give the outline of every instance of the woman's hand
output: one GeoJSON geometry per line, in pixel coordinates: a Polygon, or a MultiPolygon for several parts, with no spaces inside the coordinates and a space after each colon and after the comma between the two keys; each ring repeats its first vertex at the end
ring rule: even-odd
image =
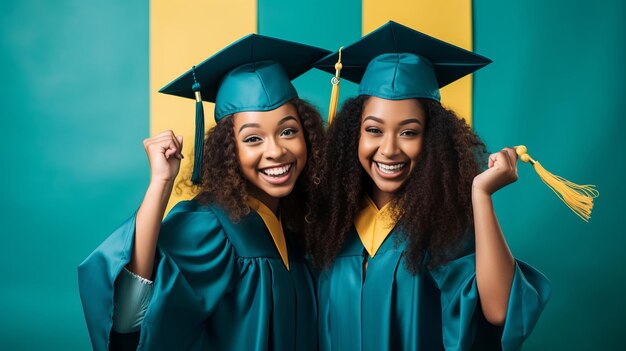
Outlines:
{"type": "Polygon", "coordinates": [[[174,180],[177,176],[182,158],[182,136],[177,136],[169,129],[143,141],[144,147],[149,160],[151,171],[151,180],[142,203],[136,215],[135,233],[134,244],[130,261],[127,268],[134,273],[151,281],[153,273],[155,253],[162,219],[172,191],[174,180]]]}
{"type": "Polygon", "coordinates": [[[180,169],[180,163],[183,157],[182,153],[183,141],[182,135],[177,136],[169,129],[143,141],[144,148],[149,160],[151,171],[151,182],[161,182],[170,183],[174,181],[180,169]]]}
{"type": "Polygon", "coordinates": [[[500,152],[489,155],[488,169],[475,177],[473,181],[473,191],[480,191],[487,195],[491,195],[503,187],[514,182],[518,179],[517,168],[517,155],[514,148],[503,148],[500,152]]]}
{"type": "Polygon", "coordinates": [[[504,148],[500,152],[489,155],[488,169],[475,177],[473,181],[472,198],[474,217],[474,224],[476,256],[476,280],[483,314],[489,323],[499,326],[503,326],[507,318],[508,302],[515,270],[515,261],[506,242],[493,207],[491,195],[503,187],[514,182],[518,179],[517,170],[517,155],[514,148],[504,148]]]}

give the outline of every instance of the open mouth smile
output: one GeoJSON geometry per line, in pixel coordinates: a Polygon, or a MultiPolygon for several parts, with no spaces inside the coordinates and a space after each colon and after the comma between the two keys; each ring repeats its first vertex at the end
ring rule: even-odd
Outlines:
{"type": "Polygon", "coordinates": [[[389,164],[391,163],[374,162],[377,170],[380,175],[385,178],[394,178],[402,174],[404,170],[408,163],[406,162],[397,163],[389,164]]]}
{"type": "Polygon", "coordinates": [[[259,169],[259,172],[262,178],[268,182],[275,185],[279,185],[284,183],[288,181],[292,173],[294,163],[286,164],[259,169]]]}

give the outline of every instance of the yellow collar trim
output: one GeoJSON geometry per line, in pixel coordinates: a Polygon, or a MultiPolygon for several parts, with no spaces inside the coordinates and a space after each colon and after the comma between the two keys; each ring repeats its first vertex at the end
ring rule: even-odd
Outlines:
{"type": "Polygon", "coordinates": [[[374,257],[377,251],[385,240],[396,224],[396,222],[391,214],[389,202],[379,210],[369,196],[365,195],[363,202],[364,207],[358,212],[355,218],[354,223],[356,230],[363,245],[371,257],[374,257]]]}
{"type": "Polygon", "coordinates": [[[257,212],[265,224],[270,233],[275,245],[286,268],[289,270],[288,254],[285,236],[283,231],[283,227],[281,222],[267,206],[257,199],[249,196],[247,202],[251,208],[257,212]]]}

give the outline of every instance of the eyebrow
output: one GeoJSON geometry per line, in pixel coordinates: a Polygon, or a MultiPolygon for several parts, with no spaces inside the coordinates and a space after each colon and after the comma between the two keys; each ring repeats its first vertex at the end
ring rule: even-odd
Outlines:
{"type": "Polygon", "coordinates": [[[242,130],[246,128],[250,128],[254,127],[257,128],[261,128],[260,124],[254,123],[249,123],[241,126],[238,133],[241,133],[242,130]]]}
{"type": "Polygon", "coordinates": [[[422,125],[422,122],[419,120],[415,118],[409,118],[411,119],[407,119],[399,123],[399,125],[404,125],[412,123],[416,123],[420,125],[422,125]]]}
{"type": "Polygon", "coordinates": [[[370,119],[374,121],[379,123],[384,124],[384,121],[380,118],[372,116],[368,116],[363,120],[365,121],[370,120],[370,119]]]}
{"type": "MultiPolygon", "coordinates": [[[[420,125],[423,125],[421,121],[419,119],[415,118],[409,118],[399,123],[400,126],[412,123],[416,123],[420,125]]],[[[384,120],[380,118],[372,116],[369,116],[365,118],[364,121],[366,121],[370,119],[374,121],[379,123],[384,124],[384,120]]]]}
{"type": "Polygon", "coordinates": [[[289,120],[293,120],[297,121],[295,117],[290,115],[288,116],[287,116],[281,119],[277,124],[277,125],[281,125],[285,123],[289,120]]]}

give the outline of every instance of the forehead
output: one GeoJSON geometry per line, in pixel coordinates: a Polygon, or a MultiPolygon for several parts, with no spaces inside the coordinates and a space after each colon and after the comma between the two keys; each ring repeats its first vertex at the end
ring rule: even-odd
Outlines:
{"type": "Polygon", "coordinates": [[[407,118],[416,118],[422,122],[424,122],[425,118],[424,108],[419,100],[415,99],[391,100],[381,98],[372,96],[366,100],[363,107],[362,118],[363,119],[369,116],[377,117],[389,122],[397,121],[401,121],[407,118]]]}
{"type": "Polygon", "coordinates": [[[299,121],[297,110],[292,103],[286,103],[275,109],[270,111],[250,111],[235,113],[233,116],[233,121],[235,130],[238,131],[240,127],[246,124],[256,124],[256,127],[274,129],[285,117],[290,116],[295,117],[297,123],[301,123],[299,121]]]}

